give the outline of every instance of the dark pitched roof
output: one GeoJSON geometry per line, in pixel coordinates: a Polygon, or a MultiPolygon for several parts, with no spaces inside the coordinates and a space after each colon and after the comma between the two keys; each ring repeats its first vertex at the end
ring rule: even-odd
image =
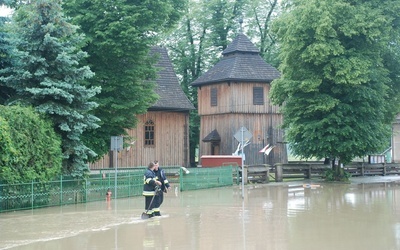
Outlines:
{"type": "Polygon", "coordinates": [[[266,62],[260,56],[259,51],[251,41],[243,34],[239,34],[226,49],[222,53],[223,57],[215,66],[201,76],[190,85],[195,86],[200,86],[212,83],[232,81],[261,82],[269,83],[273,80],[279,78],[280,74],[278,70],[266,62]]]}
{"type": "Polygon", "coordinates": [[[154,91],[160,96],[159,100],[148,110],[182,110],[182,111],[195,109],[193,105],[189,100],[181,88],[175,72],[173,68],[172,64],[167,52],[166,48],[156,46],[151,48],[151,55],[155,55],[159,57],[155,67],[159,68],[158,74],[158,78],[156,80],[157,85],[154,91]]]}
{"type": "Polygon", "coordinates": [[[202,140],[204,142],[217,142],[221,141],[221,138],[219,134],[216,129],[215,129],[202,140]]]}
{"type": "Polygon", "coordinates": [[[252,53],[259,54],[259,50],[244,34],[240,33],[232,42],[232,43],[228,45],[226,49],[222,52],[222,55],[226,55],[232,53],[239,52],[252,53]]]}

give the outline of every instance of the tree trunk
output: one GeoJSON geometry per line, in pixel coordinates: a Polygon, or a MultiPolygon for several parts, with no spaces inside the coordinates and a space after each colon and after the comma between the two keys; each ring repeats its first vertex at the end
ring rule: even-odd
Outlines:
{"type": "Polygon", "coordinates": [[[341,163],[339,158],[338,163],[339,164],[335,165],[335,158],[333,158],[332,161],[332,169],[334,174],[333,175],[334,180],[337,181],[343,181],[345,174],[344,176],[344,172],[342,168],[341,167],[341,163]]]}

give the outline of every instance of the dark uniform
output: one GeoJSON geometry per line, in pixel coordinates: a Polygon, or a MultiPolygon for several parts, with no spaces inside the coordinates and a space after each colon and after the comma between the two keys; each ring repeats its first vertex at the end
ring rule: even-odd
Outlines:
{"type": "Polygon", "coordinates": [[[154,208],[156,204],[156,198],[155,196],[154,200],[152,204],[150,204],[152,199],[156,194],[155,190],[157,185],[155,181],[157,180],[157,177],[154,171],[150,169],[147,169],[144,175],[144,177],[143,196],[145,196],[145,209],[150,218],[154,216],[154,208]]]}
{"type": "Polygon", "coordinates": [[[157,171],[156,170],[154,171],[157,177],[157,180],[161,182],[162,183],[161,188],[162,193],[161,191],[155,198],[154,213],[155,216],[160,216],[160,207],[163,202],[163,194],[165,191],[165,194],[170,186],[168,179],[166,177],[165,173],[163,169],[159,167],[157,171]]]}

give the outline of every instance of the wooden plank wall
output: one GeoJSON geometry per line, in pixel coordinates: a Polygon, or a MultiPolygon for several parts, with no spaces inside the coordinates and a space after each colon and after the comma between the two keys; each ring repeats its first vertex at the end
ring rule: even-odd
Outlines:
{"type": "Polygon", "coordinates": [[[238,143],[234,135],[242,126],[246,127],[252,134],[251,144],[245,148],[246,161],[245,164],[274,164],[278,162],[283,163],[287,162],[287,152],[284,140],[283,132],[280,128],[283,119],[278,106],[272,104],[269,97],[270,84],[264,83],[235,82],[231,83],[221,83],[204,86],[198,89],[198,94],[199,106],[198,111],[201,118],[200,144],[200,156],[211,154],[211,144],[202,142],[201,140],[216,128],[221,137],[220,150],[221,155],[230,155],[236,150],[238,143]],[[253,87],[264,87],[264,105],[253,105],[253,87]],[[268,156],[257,152],[267,144],[276,146],[268,156]],[[211,88],[217,88],[217,106],[211,106],[211,88]]]}
{"type": "MultiPolygon", "coordinates": [[[[150,161],[159,160],[162,166],[173,166],[177,165],[186,167],[189,166],[189,149],[188,151],[189,140],[188,136],[189,118],[188,113],[176,112],[171,112],[151,111],[143,115],[138,116],[139,121],[136,129],[129,130],[128,134],[135,139],[127,142],[134,142],[130,149],[125,148],[120,152],[118,154],[118,168],[143,166],[147,166],[150,161]],[[144,146],[144,123],[150,119],[155,123],[155,146],[144,146]]],[[[90,169],[98,169],[109,168],[115,165],[115,160],[108,154],[97,162],[89,164],[90,169]]]]}
{"type": "MultiPolygon", "coordinates": [[[[221,137],[220,150],[220,155],[231,155],[237,148],[238,142],[234,137],[235,133],[243,126],[247,128],[252,135],[251,142],[245,149],[246,160],[245,164],[273,164],[279,162],[283,163],[287,161],[287,154],[286,145],[283,140],[284,135],[279,126],[282,124],[282,115],[278,114],[224,114],[220,115],[209,115],[201,117],[201,124],[200,137],[201,141],[205,137],[216,128],[221,137]],[[257,152],[268,144],[277,146],[272,151],[270,155],[267,156],[257,152]]],[[[207,155],[211,154],[211,144],[202,142],[200,144],[200,155],[207,155]]]]}
{"type": "Polygon", "coordinates": [[[199,102],[198,111],[199,115],[219,114],[230,113],[257,113],[261,114],[266,113],[279,113],[279,107],[271,103],[269,98],[270,84],[264,83],[221,83],[204,86],[198,89],[198,98],[199,102]],[[253,87],[264,87],[264,105],[253,105],[253,87]],[[218,106],[211,106],[211,88],[217,88],[217,98],[218,106]]]}

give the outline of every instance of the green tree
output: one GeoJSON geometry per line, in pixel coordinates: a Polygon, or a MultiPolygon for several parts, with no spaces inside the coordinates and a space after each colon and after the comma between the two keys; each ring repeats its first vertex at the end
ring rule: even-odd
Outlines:
{"type": "MultiPolygon", "coordinates": [[[[193,0],[190,1],[185,10],[185,14],[180,21],[177,29],[163,38],[163,42],[168,49],[181,83],[182,88],[185,92],[193,104],[197,107],[197,88],[193,88],[189,85],[219,60],[222,51],[241,30],[255,40],[264,54],[264,58],[271,59],[275,65],[277,61],[275,57],[276,49],[275,41],[270,33],[270,22],[276,14],[277,4],[277,0],[270,1],[256,0],[258,1],[240,0],[209,0],[201,2],[193,0]],[[240,20],[244,20],[241,28],[240,20]]],[[[192,111],[190,117],[190,147],[191,163],[194,164],[195,160],[195,151],[199,143],[199,129],[200,123],[197,111],[192,111]]]]}
{"type": "MultiPolygon", "coordinates": [[[[392,100],[398,101],[399,91],[399,71],[394,71],[400,63],[398,45],[399,37],[400,1],[356,0],[349,1],[339,0],[294,0],[288,2],[286,11],[279,17],[274,27],[280,42],[282,63],[280,68],[283,76],[272,83],[271,96],[274,103],[282,106],[286,136],[295,155],[305,158],[319,158],[328,157],[332,159],[338,158],[340,163],[348,163],[355,157],[360,157],[380,151],[386,146],[391,134],[390,127],[395,115],[399,110],[398,105],[393,105],[392,100]]],[[[332,167],[338,180],[343,174],[339,167],[332,167]]]]}
{"type": "Polygon", "coordinates": [[[20,183],[33,181],[50,181],[56,176],[61,173],[62,163],[61,140],[60,136],[55,133],[52,122],[47,118],[37,112],[32,107],[4,106],[0,106],[0,181],[8,183],[20,183]]]}
{"type": "MultiPolygon", "coordinates": [[[[167,35],[162,41],[168,49],[183,90],[193,104],[197,109],[197,89],[190,86],[191,82],[198,78],[205,68],[209,67],[211,62],[216,61],[220,53],[220,49],[216,46],[213,46],[213,42],[209,37],[207,32],[209,25],[208,15],[205,14],[205,6],[199,2],[192,1],[187,7],[184,15],[179,24],[179,28],[175,29],[172,33],[167,35]]],[[[196,110],[190,112],[190,158],[191,165],[195,165],[195,153],[199,143],[199,132],[200,120],[196,110]]]]}
{"type": "Polygon", "coordinates": [[[66,1],[65,6],[74,23],[80,26],[82,30],[87,36],[87,44],[84,48],[90,55],[87,61],[91,68],[97,75],[89,81],[91,86],[102,86],[102,91],[94,100],[100,105],[93,113],[101,119],[100,128],[85,133],[85,140],[100,156],[109,151],[110,136],[126,135],[126,129],[135,128],[137,121],[137,114],[145,113],[150,106],[155,103],[158,97],[153,90],[155,86],[153,82],[157,74],[153,66],[154,60],[148,56],[151,45],[155,45],[160,34],[170,29],[179,19],[186,0],[76,0],[74,1],[66,1]]]}
{"type": "MultiPolygon", "coordinates": [[[[5,22],[10,21],[9,18],[4,17],[0,17],[0,70],[6,69],[12,65],[11,62],[12,47],[11,46],[7,39],[8,35],[8,34],[5,27],[5,22]]],[[[5,104],[8,99],[15,94],[15,90],[5,85],[4,83],[0,82],[0,104],[5,104]]]]}
{"type": "Polygon", "coordinates": [[[229,43],[228,38],[238,31],[240,23],[239,21],[243,16],[243,7],[246,0],[208,0],[201,4],[205,4],[205,10],[202,14],[206,16],[208,15],[211,17],[209,23],[210,33],[210,37],[212,40],[214,45],[221,48],[221,52],[226,48],[229,43]]]}
{"type": "MultiPolygon", "coordinates": [[[[6,168],[12,168],[13,162],[16,158],[17,154],[17,152],[12,143],[10,128],[9,124],[5,119],[0,116],[0,181],[6,179],[7,179],[8,182],[10,178],[4,178],[5,167],[6,168]]],[[[12,175],[10,176],[14,176],[16,175],[12,175]]]]}
{"type": "Polygon", "coordinates": [[[89,155],[93,156],[96,154],[82,142],[81,135],[85,130],[97,128],[98,118],[88,113],[96,107],[96,103],[88,100],[100,92],[100,87],[85,87],[83,81],[94,76],[88,66],[81,66],[81,62],[88,54],[80,49],[83,44],[84,37],[77,32],[77,26],[70,24],[64,16],[60,0],[34,0],[26,4],[19,6],[14,15],[14,21],[11,30],[14,39],[12,43],[16,48],[13,65],[6,73],[8,75],[2,78],[6,85],[16,90],[17,94],[13,99],[9,100],[10,103],[18,102],[25,105],[32,105],[38,111],[47,115],[52,119],[56,132],[62,137],[62,150],[64,155],[63,168],[64,172],[80,177],[88,171],[86,161],[89,155]]]}
{"type": "Polygon", "coordinates": [[[269,63],[277,67],[279,64],[278,56],[279,50],[278,44],[276,42],[276,36],[271,30],[271,25],[274,19],[280,15],[281,9],[279,4],[279,0],[252,0],[247,2],[244,8],[244,21],[246,21],[246,25],[245,29],[247,33],[250,38],[254,38],[256,44],[260,50],[260,55],[269,63]]]}

